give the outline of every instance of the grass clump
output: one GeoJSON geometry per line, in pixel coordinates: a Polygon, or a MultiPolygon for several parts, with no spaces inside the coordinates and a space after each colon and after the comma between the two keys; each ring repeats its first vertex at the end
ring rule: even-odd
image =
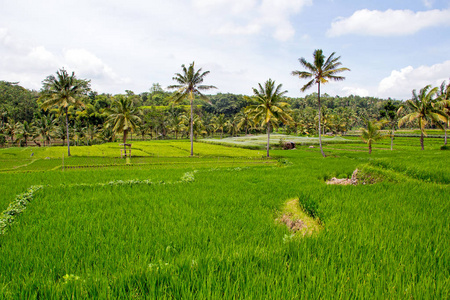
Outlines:
{"type": "Polygon", "coordinates": [[[303,207],[299,202],[299,199],[292,199],[285,202],[282,210],[281,215],[277,220],[282,223],[283,223],[292,231],[296,234],[299,234],[303,236],[311,236],[318,233],[322,228],[320,220],[318,218],[314,218],[307,209],[306,212],[303,207]]]}

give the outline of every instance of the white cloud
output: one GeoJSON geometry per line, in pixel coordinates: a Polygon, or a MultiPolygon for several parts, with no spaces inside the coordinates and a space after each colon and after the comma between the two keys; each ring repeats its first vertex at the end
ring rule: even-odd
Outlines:
{"type": "Polygon", "coordinates": [[[226,23],[219,28],[213,31],[213,33],[221,34],[240,35],[251,35],[260,32],[261,28],[261,26],[257,24],[250,24],[243,26],[238,26],[232,23],[226,23]]]}
{"type": "Polygon", "coordinates": [[[347,96],[352,95],[357,95],[363,97],[369,96],[369,92],[367,89],[355,87],[345,87],[341,89],[347,96]]]}
{"type": "Polygon", "coordinates": [[[221,21],[217,22],[210,32],[214,34],[235,35],[251,35],[260,33],[266,28],[272,30],[272,35],[276,40],[285,41],[291,38],[295,35],[295,30],[289,20],[291,16],[299,12],[304,6],[312,4],[312,0],[264,0],[260,3],[254,0],[194,0],[193,3],[205,13],[211,14],[212,13],[216,14],[221,21]]]}
{"type": "Polygon", "coordinates": [[[122,84],[130,81],[120,77],[115,73],[111,67],[106,64],[99,58],[85,49],[68,49],[60,53],[54,53],[50,51],[43,46],[36,46],[30,45],[28,41],[15,37],[6,29],[0,27],[0,46],[5,46],[2,57],[0,55],[0,64],[2,67],[0,70],[0,76],[10,81],[18,81],[25,86],[34,89],[39,89],[41,86],[41,81],[47,76],[56,72],[59,68],[64,67],[69,71],[74,71],[78,77],[84,78],[93,79],[93,85],[98,86],[104,84],[122,84]]]}
{"type": "Polygon", "coordinates": [[[400,70],[393,70],[389,76],[381,80],[378,87],[378,95],[382,97],[391,97],[405,100],[410,98],[413,89],[419,90],[429,84],[435,86],[439,86],[444,80],[448,80],[450,75],[450,60],[430,66],[421,66],[417,68],[413,68],[412,66],[408,66],[400,70]]]}
{"type": "Polygon", "coordinates": [[[115,73],[111,67],[106,64],[99,58],[95,55],[85,49],[69,49],[64,52],[64,59],[65,63],[71,68],[75,70],[79,73],[84,77],[95,79],[105,79],[112,80],[117,83],[122,83],[128,81],[126,79],[122,79],[115,73]]]}
{"type": "Polygon", "coordinates": [[[339,36],[347,34],[351,34],[377,36],[391,36],[410,35],[415,33],[424,28],[438,26],[450,26],[450,9],[442,10],[437,9],[433,10],[418,12],[414,12],[410,10],[391,10],[383,11],[363,9],[355,12],[349,18],[339,18],[332,23],[330,28],[327,32],[327,36],[339,36]]]}

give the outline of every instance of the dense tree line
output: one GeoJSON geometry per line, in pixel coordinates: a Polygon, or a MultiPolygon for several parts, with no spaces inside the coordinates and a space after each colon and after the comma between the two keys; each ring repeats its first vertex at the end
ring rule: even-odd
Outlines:
{"type": "Polygon", "coordinates": [[[320,97],[322,105],[318,106],[318,93],[313,93],[300,98],[285,97],[283,92],[279,97],[285,105],[284,109],[288,117],[275,118],[269,122],[256,122],[255,115],[249,108],[258,106],[258,94],[251,96],[226,93],[227,94],[206,95],[195,93],[188,97],[181,97],[178,91],[169,91],[156,83],[146,92],[138,94],[128,90],[123,94],[101,94],[91,90],[89,80],[79,79],[63,70],[59,70],[56,76],[51,75],[43,80],[43,88],[39,91],[28,90],[15,83],[0,81],[0,146],[11,145],[28,146],[32,140],[36,145],[67,144],[86,145],[123,139],[124,144],[127,138],[151,139],[188,138],[192,127],[192,138],[213,136],[218,137],[263,133],[278,130],[288,134],[305,135],[319,135],[319,115],[321,124],[320,134],[345,134],[350,130],[368,126],[368,121],[386,120],[377,124],[373,123],[371,128],[389,128],[393,134],[399,123],[422,129],[433,127],[448,128],[448,84],[443,83],[440,89],[429,87],[424,93],[432,91],[428,98],[429,106],[446,113],[438,116],[424,112],[422,117],[413,118],[420,103],[420,95],[414,92],[412,100],[406,102],[390,99],[384,99],[351,95],[343,97],[324,94],[320,97]],[[73,76],[73,85],[80,89],[64,100],[63,91],[56,92],[59,87],[55,84],[63,71],[66,77],[73,76]],[[137,118],[120,119],[131,110],[137,118]],[[435,105],[436,99],[441,99],[440,106],[435,105]],[[120,122],[131,125],[123,127],[120,122]],[[119,112],[125,108],[128,112],[119,112]]]}

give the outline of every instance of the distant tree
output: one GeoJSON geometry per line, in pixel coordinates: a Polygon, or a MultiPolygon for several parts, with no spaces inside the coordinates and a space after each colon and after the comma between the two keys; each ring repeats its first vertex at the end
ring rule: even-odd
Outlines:
{"type": "Polygon", "coordinates": [[[16,142],[20,142],[18,143],[22,146],[23,144],[26,148],[28,146],[27,144],[29,139],[33,139],[37,136],[36,129],[36,128],[33,123],[29,123],[26,121],[22,122],[24,123],[18,123],[17,130],[17,138],[16,142]]]}
{"type": "Polygon", "coordinates": [[[5,125],[5,130],[4,130],[6,135],[9,136],[11,144],[14,144],[15,142],[15,136],[18,128],[18,124],[20,124],[14,120],[10,118],[9,118],[7,123],[5,125]]]}
{"type": "Polygon", "coordinates": [[[252,98],[257,104],[249,106],[249,111],[255,122],[263,124],[267,127],[267,157],[269,157],[270,141],[270,132],[273,123],[278,122],[288,123],[292,118],[286,113],[288,103],[282,101],[284,96],[287,92],[286,90],[282,91],[282,83],[275,87],[275,81],[270,79],[265,82],[264,88],[259,82],[259,89],[253,88],[254,97],[252,98]]]}
{"type": "Polygon", "coordinates": [[[0,81],[0,111],[5,121],[6,121],[6,117],[12,118],[17,122],[22,122],[26,120],[28,122],[32,122],[34,114],[38,113],[39,110],[36,99],[37,99],[37,94],[35,91],[31,91],[21,86],[20,86],[18,82],[14,82],[0,81]]]}
{"type": "Polygon", "coordinates": [[[300,58],[298,62],[308,71],[293,71],[291,75],[297,76],[301,79],[306,79],[313,78],[301,88],[302,92],[316,84],[318,85],[318,105],[319,109],[318,116],[319,116],[318,121],[319,143],[322,156],[325,157],[325,153],[323,152],[321,136],[321,108],[322,106],[320,98],[320,83],[325,84],[330,80],[337,81],[341,81],[345,79],[345,77],[335,75],[344,71],[350,71],[350,69],[341,66],[341,62],[339,62],[340,57],[334,57],[335,53],[334,51],[326,60],[322,50],[318,49],[313,52],[314,63],[307,62],[305,58],[300,58]]]}
{"type": "Polygon", "coordinates": [[[127,137],[128,133],[133,133],[141,122],[140,114],[141,114],[139,109],[135,107],[132,101],[129,97],[121,96],[113,100],[111,107],[107,110],[108,116],[108,120],[107,118],[108,125],[112,127],[114,134],[123,134],[123,140],[125,156],[126,156],[126,145],[127,137]]]}
{"type": "Polygon", "coordinates": [[[42,139],[44,146],[46,145],[50,145],[51,141],[54,136],[54,132],[58,121],[52,114],[44,115],[46,114],[41,114],[36,120],[36,127],[38,135],[40,135],[42,139]]]}
{"type": "Polygon", "coordinates": [[[236,115],[230,119],[226,122],[226,126],[228,129],[228,133],[230,133],[232,137],[236,136],[239,131],[238,123],[239,117],[236,115]]]}
{"type": "Polygon", "coordinates": [[[202,85],[204,79],[210,72],[208,71],[202,72],[203,69],[195,70],[194,61],[187,69],[183,63],[182,67],[182,73],[176,73],[172,79],[176,81],[178,84],[169,86],[168,89],[178,89],[173,96],[172,100],[174,104],[179,104],[184,98],[189,98],[191,110],[190,115],[190,132],[191,152],[191,156],[195,155],[194,154],[193,149],[194,127],[194,121],[193,104],[194,96],[196,95],[204,99],[208,99],[200,92],[203,90],[207,90],[216,88],[215,86],[209,85],[202,85]]]}
{"type": "Polygon", "coordinates": [[[438,91],[437,87],[433,88],[429,84],[419,91],[418,95],[414,89],[412,93],[413,95],[412,99],[406,101],[404,105],[399,108],[399,113],[407,106],[412,112],[403,117],[399,121],[398,126],[401,127],[404,123],[413,121],[417,119],[421,132],[421,139],[420,137],[421,150],[424,150],[424,137],[426,134],[425,129],[428,124],[433,123],[438,127],[443,128],[439,121],[446,122],[446,116],[443,110],[439,108],[436,96],[438,91]]]}
{"type": "Polygon", "coordinates": [[[220,114],[214,118],[215,127],[219,130],[221,130],[221,133],[220,138],[222,139],[223,137],[224,129],[226,125],[227,121],[224,114],[220,114]]]}
{"type": "Polygon", "coordinates": [[[175,139],[178,139],[178,134],[183,130],[184,124],[182,119],[180,115],[178,114],[173,114],[169,119],[169,125],[172,132],[175,133],[175,139]]]}
{"type": "Polygon", "coordinates": [[[236,116],[238,119],[237,130],[239,131],[243,126],[245,129],[245,136],[246,134],[247,136],[249,127],[251,127],[251,119],[249,114],[246,108],[243,108],[236,116]]]}
{"type": "Polygon", "coordinates": [[[380,116],[388,121],[391,128],[391,134],[390,132],[391,142],[391,151],[393,150],[393,146],[395,127],[396,126],[398,119],[398,113],[397,115],[398,110],[398,106],[394,104],[391,100],[388,100],[384,105],[382,110],[380,112],[380,116]]]}
{"type": "Polygon", "coordinates": [[[381,127],[383,126],[383,122],[378,122],[375,120],[373,121],[367,121],[366,125],[368,129],[364,128],[361,128],[362,134],[361,133],[361,138],[364,142],[368,144],[369,150],[369,154],[373,153],[372,152],[372,144],[386,137],[380,131],[381,127]]]}
{"type": "Polygon", "coordinates": [[[62,111],[65,116],[66,126],[68,152],[68,156],[70,156],[69,118],[68,115],[69,107],[72,106],[77,107],[85,105],[81,100],[81,95],[86,95],[90,88],[90,81],[77,79],[73,71],[70,76],[65,69],[61,69],[56,73],[56,77],[52,75],[48,76],[43,82],[43,87],[40,99],[43,100],[41,106],[44,110],[56,106],[62,111]]]}
{"type": "Polygon", "coordinates": [[[111,126],[104,126],[100,132],[100,134],[99,134],[101,139],[106,142],[113,142],[115,139],[115,134],[111,126]]]}

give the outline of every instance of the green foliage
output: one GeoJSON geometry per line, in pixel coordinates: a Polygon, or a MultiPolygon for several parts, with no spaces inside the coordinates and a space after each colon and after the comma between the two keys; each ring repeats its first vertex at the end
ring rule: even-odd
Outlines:
{"type": "Polygon", "coordinates": [[[6,114],[1,118],[6,117],[11,118],[15,122],[24,122],[22,121],[32,122],[34,114],[38,112],[38,106],[36,102],[37,98],[37,94],[35,91],[31,91],[24,88],[17,83],[15,83],[4,81],[0,81],[0,112],[4,112],[6,114]]]}
{"type": "MultiPolygon", "coordinates": [[[[270,298],[274,299],[319,298],[446,298],[449,282],[447,239],[450,233],[448,189],[450,168],[441,162],[449,159],[447,151],[438,151],[441,142],[424,152],[407,145],[411,140],[399,138],[397,151],[377,151],[370,157],[366,152],[358,152],[361,143],[330,145],[329,156],[324,160],[317,150],[273,151],[273,155],[293,163],[286,168],[250,163],[245,168],[241,162],[226,164],[224,160],[207,156],[202,158],[176,157],[160,159],[150,157],[155,163],[139,165],[140,158],[132,158],[133,165],[126,168],[71,169],[26,173],[2,173],[0,189],[0,207],[7,208],[10,202],[33,185],[43,185],[25,211],[18,216],[6,235],[0,235],[0,294],[2,298],[90,299],[95,298],[270,298]],[[297,198],[304,210],[321,221],[323,229],[315,235],[294,237],[286,226],[280,226],[275,220],[288,199],[297,198]],[[372,185],[344,186],[330,186],[317,179],[326,174],[348,174],[360,167],[368,174],[379,176],[384,181],[372,185]],[[398,179],[392,182],[389,174],[398,179]]],[[[142,151],[156,151],[150,149],[189,151],[189,141],[155,141],[136,144],[142,151]]],[[[30,159],[30,148],[0,149],[2,164],[10,159],[22,159],[22,163],[30,159]]],[[[218,149],[230,150],[230,155],[245,156],[248,150],[199,143],[211,154],[218,149]]],[[[108,158],[75,156],[67,160],[74,163],[91,162],[108,158]]],[[[96,147],[73,147],[86,154],[96,147]]],[[[32,149],[37,151],[34,157],[44,155],[46,150],[32,149]]]]}

